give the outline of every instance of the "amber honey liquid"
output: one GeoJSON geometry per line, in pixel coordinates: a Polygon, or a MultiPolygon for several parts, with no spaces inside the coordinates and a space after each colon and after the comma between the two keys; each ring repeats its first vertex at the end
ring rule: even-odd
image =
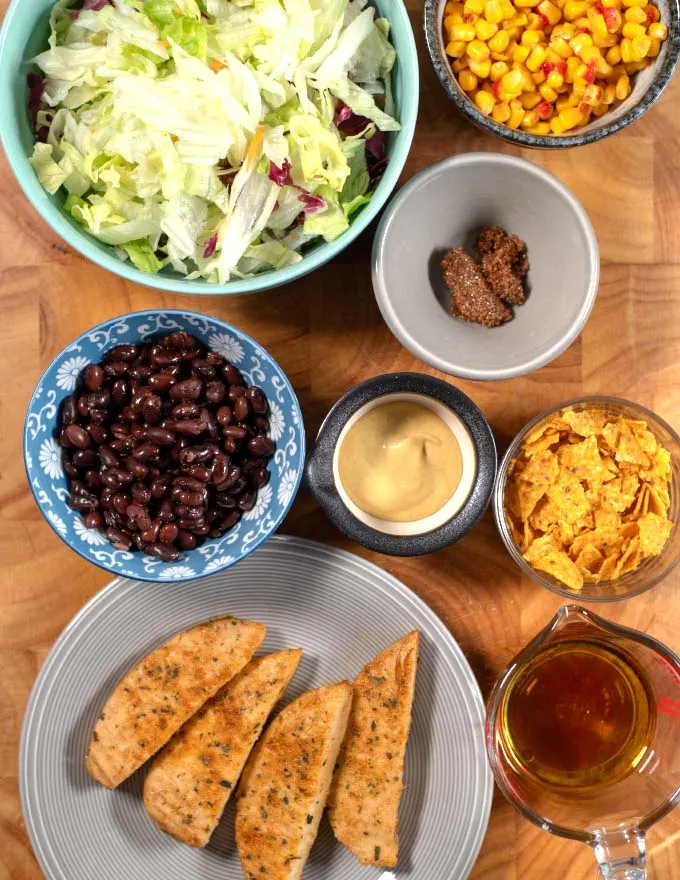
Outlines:
{"type": "Polygon", "coordinates": [[[654,730],[655,707],[644,679],[628,659],[602,644],[586,641],[566,641],[549,647],[535,656],[510,685],[501,712],[501,735],[505,752],[517,772],[531,775],[539,782],[552,786],[576,788],[594,788],[620,781],[640,763],[650,745],[654,730]]]}

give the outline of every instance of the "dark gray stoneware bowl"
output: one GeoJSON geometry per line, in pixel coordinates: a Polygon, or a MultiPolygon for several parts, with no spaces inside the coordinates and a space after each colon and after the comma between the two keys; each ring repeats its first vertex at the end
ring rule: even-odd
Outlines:
{"type": "Polygon", "coordinates": [[[353,388],[338,401],[324,420],[306,464],[305,475],[307,486],[335,526],[353,541],[373,551],[396,556],[418,556],[442,549],[457,542],[480,520],[489,505],[496,475],[497,459],[494,439],[490,428],[480,409],[462,392],[445,381],[421,373],[397,373],[378,376],[353,388]],[[475,467],[470,479],[470,490],[456,512],[437,527],[425,532],[409,534],[390,534],[368,525],[351,510],[335,472],[336,452],[344,430],[352,416],[389,396],[412,397],[440,412],[447,421],[452,417],[461,426],[474,453],[475,467]]]}
{"type": "Polygon", "coordinates": [[[635,75],[632,81],[633,89],[631,95],[615,109],[578,130],[562,135],[536,135],[520,130],[514,130],[483,114],[457,83],[445,52],[445,44],[442,25],[446,0],[425,0],[425,34],[429,55],[438,77],[448,96],[465,116],[478,126],[509,142],[526,147],[556,149],[578,146],[601,140],[635,122],[654,104],[670,81],[680,56],[680,0],[654,0],[660,11],[662,21],[668,25],[669,33],[659,55],[649,67],[635,75]]]}

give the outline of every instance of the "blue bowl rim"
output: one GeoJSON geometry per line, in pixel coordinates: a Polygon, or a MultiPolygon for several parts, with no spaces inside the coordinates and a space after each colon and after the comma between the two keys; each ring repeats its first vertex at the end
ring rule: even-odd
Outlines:
{"type": "Polygon", "coordinates": [[[424,31],[429,58],[440,82],[448,96],[465,116],[477,126],[490,132],[507,142],[530,148],[547,149],[560,149],[581,146],[599,141],[637,121],[656,102],[670,82],[680,57],[680,0],[668,0],[671,20],[668,24],[669,29],[666,54],[654,80],[639,102],[617,119],[597,129],[560,135],[536,135],[506,126],[483,114],[456,83],[448,59],[441,51],[441,39],[442,17],[439,11],[445,0],[425,0],[424,13],[424,31]]]}
{"type": "Polygon", "coordinates": [[[550,363],[566,351],[576,340],[585,327],[597,298],[600,276],[600,260],[597,236],[584,206],[571,190],[550,172],[528,159],[500,152],[470,152],[450,156],[421,170],[403,186],[384,212],[374,238],[371,260],[374,295],[384,320],[395,337],[413,354],[425,363],[450,376],[481,381],[497,381],[531,374],[550,363]],[[591,268],[589,284],[583,295],[583,304],[573,323],[564,336],[541,356],[517,366],[494,370],[481,370],[453,365],[433,355],[409,336],[401,322],[396,317],[384,278],[384,259],[385,243],[394,217],[402,209],[407,198],[420,184],[444,171],[477,163],[486,164],[498,163],[528,171],[542,184],[553,187],[572,208],[582,228],[588,247],[586,255],[591,268]]]}
{"type": "MultiPolygon", "coordinates": [[[[283,285],[302,277],[333,259],[355,240],[372,222],[387,202],[397,183],[408,157],[415,132],[419,103],[419,64],[414,32],[403,0],[392,0],[395,18],[397,14],[403,27],[405,50],[398,55],[397,64],[402,66],[406,86],[400,114],[401,130],[397,133],[389,164],[369,204],[359,213],[346,232],[333,242],[324,242],[314,247],[295,265],[265,272],[248,279],[213,285],[203,281],[188,281],[180,277],[148,274],[139,270],[130,263],[121,261],[110,251],[102,251],[88,233],[75,228],[66,220],[60,207],[53,203],[37,180],[22,148],[17,117],[11,110],[12,102],[6,102],[9,125],[2,125],[2,141],[9,164],[18,183],[30,203],[52,230],[76,251],[94,263],[129,281],[170,292],[205,296],[251,294],[283,285]]],[[[26,5],[26,0],[12,0],[5,16],[0,34],[0,92],[12,95],[12,82],[17,72],[8,60],[8,46],[14,18],[20,7],[26,5]]]]}
{"type": "MultiPolygon", "coordinates": [[[[259,546],[278,530],[296,499],[304,475],[306,455],[306,437],[302,410],[295,390],[287,375],[278,363],[261,344],[244,332],[218,318],[198,312],[181,309],[162,309],[163,314],[169,316],[177,315],[195,317],[212,322],[222,330],[230,332],[263,351],[278,371],[290,391],[298,416],[301,465],[299,469],[294,489],[287,504],[275,522],[270,531],[260,536],[249,545],[247,552],[229,564],[210,572],[210,574],[233,566],[256,550],[259,546]]],[[[95,560],[60,533],[52,522],[44,514],[32,482],[27,460],[28,430],[28,418],[38,389],[66,352],[66,348],[91,333],[120,321],[159,313],[160,309],[143,309],[138,311],[126,313],[104,321],[84,331],[57,354],[43,372],[32,393],[27,407],[22,440],[22,454],[26,478],[37,508],[54,533],[58,536],[63,543],[89,563],[121,578],[126,578],[119,571],[95,560]]],[[[159,578],[142,572],[135,575],[136,579],[147,582],[158,582],[159,578]]],[[[199,580],[208,574],[182,578],[174,578],[173,581],[185,581],[199,580]]],[[[57,404],[57,413],[61,400],[57,404]]]]}

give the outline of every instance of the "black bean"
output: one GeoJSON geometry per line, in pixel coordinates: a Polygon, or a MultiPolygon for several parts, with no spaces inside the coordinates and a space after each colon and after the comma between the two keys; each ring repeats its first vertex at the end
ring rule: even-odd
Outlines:
{"type": "Polygon", "coordinates": [[[177,421],[166,420],[166,426],[170,429],[181,435],[186,436],[195,437],[200,435],[206,431],[206,424],[199,419],[186,419],[177,421]]]}
{"type": "Polygon", "coordinates": [[[83,449],[75,452],[72,459],[74,465],[79,468],[90,469],[97,466],[99,461],[97,453],[91,449],[83,449]]]}
{"type": "Polygon", "coordinates": [[[161,399],[156,395],[146,396],[141,406],[143,418],[151,425],[155,425],[161,420],[162,410],[161,399]]]}
{"type": "Polygon", "coordinates": [[[198,405],[190,402],[183,402],[172,407],[170,414],[173,419],[195,419],[199,417],[200,413],[200,409],[198,405]]]}
{"type": "Polygon", "coordinates": [[[244,511],[249,511],[254,507],[257,496],[257,491],[247,491],[247,490],[242,493],[238,499],[238,508],[244,511]]]}
{"type": "Polygon", "coordinates": [[[188,474],[194,479],[203,483],[208,482],[211,478],[211,470],[203,465],[197,464],[188,468],[188,474]]]}
{"type": "Polygon", "coordinates": [[[126,379],[118,379],[111,385],[111,391],[113,398],[117,404],[121,406],[127,403],[130,393],[130,386],[126,379]]]}
{"type": "Polygon", "coordinates": [[[233,509],[237,507],[237,501],[236,497],[229,495],[225,493],[217,493],[215,497],[215,502],[220,508],[229,509],[233,509]]]}
{"type": "Polygon", "coordinates": [[[223,439],[223,448],[225,452],[230,455],[236,453],[239,447],[239,443],[231,437],[229,435],[223,439]]]}
{"type": "Polygon", "coordinates": [[[110,426],[111,433],[114,437],[119,438],[128,436],[130,433],[130,426],[124,422],[116,422],[110,426]]]}
{"type": "Polygon", "coordinates": [[[113,401],[112,395],[110,391],[106,389],[101,389],[101,390],[93,392],[89,394],[87,400],[90,410],[90,415],[92,419],[92,411],[97,410],[107,410],[111,405],[113,401]]]}
{"type": "Polygon", "coordinates": [[[114,438],[109,445],[114,451],[122,455],[127,455],[131,453],[135,446],[135,440],[130,436],[123,436],[125,437],[114,438]]]}
{"type": "Polygon", "coordinates": [[[94,470],[87,471],[85,475],[85,484],[90,491],[98,495],[102,488],[102,476],[99,470],[94,470]]]}
{"type": "Polygon", "coordinates": [[[253,455],[269,457],[273,455],[275,451],[275,444],[270,438],[262,436],[257,436],[250,439],[248,443],[248,449],[253,455]]]}
{"type": "Polygon", "coordinates": [[[158,500],[164,498],[168,491],[170,480],[170,475],[164,475],[154,479],[150,486],[152,497],[158,500]]]}
{"type": "Polygon", "coordinates": [[[205,391],[205,397],[207,401],[214,404],[219,403],[224,399],[227,390],[225,384],[220,381],[214,381],[207,384],[205,391]]]}
{"type": "Polygon", "coordinates": [[[61,421],[62,425],[67,426],[76,422],[77,422],[79,416],[76,397],[72,394],[63,401],[61,413],[61,421]]]}
{"type": "Polygon", "coordinates": [[[159,535],[160,531],[160,523],[157,521],[152,522],[150,528],[146,530],[141,533],[141,539],[144,544],[148,544],[152,543],[156,541],[159,535]]]}
{"type": "Polygon", "coordinates": [[[174,365],[178,365],[181,361],[181,352],[173,351],[161,345],[153,345],[150,350],[150,361],[152,364],[162,368],[174,365]]]}
{"type": "Polygon", "coordinates": [[[217,352],[209,351],[205,354],[205,360],[210,364],[214,366],[222,366],[225,362],[225,358],[217,352]]]}
{"type": "Polygon", "coordinates": [[[130,504],[130,497],[122,493],[117,493],[112,500],[113,509],[120,515],[125,515],[130,504]]]}
{"type": "Polygon", "coordinates": [[[79,479],[80,474],[76,467],[72,461],[69,453],[66,449],[62,449],[62,466],[66,474],[73,479],[79,479]]]}
{"type": "Polygon", "coordinates": [[[204,514],[204,507],[190,507],[181,503],[175,503],[174,510],[176,517],[180,520],[198,520],[203,518],[204,514]]]}
{"type": "Polygon", "coordinates": [[[97,444],[101,444],[106,443],[109,438],[109,431],[102,425],[90,424],[87,429],[92,440],[97,444]]]}
{"type": "Polygon", "coordinates": [[[114,346],[105,353],[105,360],[113,362],[120,361],[130,362],[136,359],[138,352],[137,346],[133,344],[124,343],[114,346]]]}
{"type": "Polygon", "coordinates": [[[187,349],[193,350],[197,347],[198,341],[190,334],[184,331],[175,331],[162,338],[162,344],[170,348],[178,349],[182,350],[187,349]]]}
{"type": "Polygon", "coordinates": [[[150,427],[146,429],[145,434],[146,440],[159,446],[164,446],[173,445],[176,441],[176,435],[171,431],[165,428],[157,427],[150,427]]]}
{"type": "Polygon", "coordinates": [[[173,479],[173,487],[181,491],[189,491],[201,493],[203,495],[206,491],[205,486],[198,480],[190,476],[179,475],[173,479]]]}
{"type": "Polygon", "coordinates": [[[220,407],[217,411],[216,417],[217,421],[221,426],[225,427],[231,424],[233,418],[232,411],[230,407],[225,405],[220,407]]]}
{"type": "Polygon", "coordinates": [[[203,382],[198,378],[192,378],[178,382],[170,388],[169,395],[174,400],[196,400],[200,398],[203,390],[203,382]]]}
{"type": "Polygon", "coordinates": [[[240,477],[235,483],[224,490],[227,494],[234,495],[238,495],[246,489],[247,483],[245,478],[240,477]]]}
{"type": "Polygon", "coordinates": [[[231,401],[235,401],[241,397],[245,396],[246,390],[242,385],[232,385],[229,389],[228,396],[231,401]]]}
{"type": "Polygon", "coordinates": [[[164,562],[170,562],[178,560],[180,557],[180,552],[177,548],[157,542],[155,542],[149,546],[148,550],[149,554],[157,557],[164,562]]]}
{"type": "Polygon", "coordinates": [[[265,468],[260,468],[250,473],[248,477],[249,484],[258,489],[266,485],[270,477],[269,471],[265,468]]]}
{"type": "Polygon", "coordinates": [[[79,425],[75,424],[70,424],[65,429],[65,435],[73,446],[81,450],[89,447],[91,442],[91,437],[85,429],[79,425]]]}
{"type": "Polygon", "coordinates": [[[115,496],[115,490],[110,487],[104,487],[101,493],[100,500],[100,506],[104,509],[108,510],[112,508],[113,504],[113,499],[115,496]]]}
{"type": "Polygon", "coordinates": [[[139,504],[133,503],[127,507],[126,513],[128,518],[140,531],[144,532],[151,528],[152,520],[147,509],[139,504]]]}
{"type": "Polygon", "coordinates": [[[238,422],[243,422],[248,418],[249,412],[249,405],[247,399],[244,397],[239,397],[234,401],[233,410],[234,419],[238,422]]]}
{"type": "Polygon", "coordinates": [[[87,512],[96,509],[99,505],[99,501],[95,495],[90,493],[81,493],[79,494],[69,496],[67,503],[70,508],[79,512],[87,512]]]}
{"type": "Polygon", "coordinates": [[[150,489],[143,482],[134,482],[131,488],[132,497],[139,503],[143,505],[148,505],[152,499],[152,494],[150,489]]]}
{"type": "Polygon", "coordinates": [[[226,479],[228,474],[230,461],[228,456],[223,453],[219,453],[213,460],[211,477],[213,483],[219,485],[226,479]]]}
{"type": "Polygon", "coordinates": [[[116,549],[124,551],[128,551],[132,545],[132,537],[119,529],[111,527],[109,527],[107,531],[107,537],[116,549]]]}
{"type": "Polygon", "coordinates": [[[172,502],[169,498],[165,498],[161,503],[158,512],[158,518],[162,523],[169,522],[175,519],[175,515],[172,502]]]}
{"type": "Polygon", "coordinates": [[[161,526],[158,532],[158,539],[165,544],[173,544],[177,538],[179,530],[178,526],[174,523],[168,523],[161,526]]]}
{"type": "Polygon", "coordinates": [[[204,536],[209,534],[210,528],[206,522],[202,521],[200,522],[196,522],[191,526],[189,530],[195,535],[200,536],[204,536]]]}
{"type": "Polygon", "coordinates": [[[100,512],[96,510],[92,510],[84,517],[85,524],[88,529],[98,529],[102,527],[103,523],[103,518],[100,512]]]}
{"type": "Polygon", "coordinates": [[[104,410],[95,409],[91,409],[89,415],[92,424],[105,424],[108,419],[108,413],[104,410]]]}
{"type": "Polygon", "coordinates": [[[216,372],[215,367],[205,360],[203,359],[195,359],[191,365],[191,369],[192,373],[205,379],[214,379],[216,376],[216,372]]]}
{"type": "Polygon", "coordinates": [[[262,390],[256,386],[251,386],[246,391],[246,397],[249,401],[252,408],[255,413],[260,415],[266,413],[267,409],[267,403],[266,398],[262,390]]]}
{"type": "Polygon", "coordinates": [[[192,507],[204,507],[206,499],[205,494],[206,489],[202,487],[202,491],[198,492],[199,491],[180,490],[179,500],[185,505],[192,507]]]}
{"type": "Polygon", "coordinates": [[[132,474],[133,477],[139,480],[144,479],[149,472],[149,467],[138,459],[133,456],[128,456],[123,462],[128,471],[132,474]]]}
{"type": "Polygon", "coordinates": [[[97,391],[102,387],[104,380],[104,372],[100,365],[94,364],[89,364],[84,370],[82,375],[85,387],[90,391],[97,391]]]}
{"type": "Polygon", "coordinates": [[[182,550],[189,550],[194,549],[197,545],[197,541],[195,536],[186,530],[179,529],[177,535],[176,542],[182,550]]]}
{"type": "Polygon", "coordinates": [[[232,528],[240,521],[242,515],[240,510],[236,509],[229,512],[221,521],[220,526],[223,532],[228,530],[232,528]]]}
{"type": "Polygon", "coordinates": [[[257,432],[263,434],[268,434],[270,428],[270,424],[269,419],[264,416],[257,415],[253,420],[253,424],[257,432]]]}
{"type": "Polygon", "coordinates": [[[210,448],[206,445],[201,446],[187,447],[179,452],[179,463],[181,467],[186,468],[198,463],[205,463],[213,458],[214,454],[210,448]]]}
{"type": "Polygon", "coordinates": [[[78,415],[83,419],[89,417],[89,395],[81,395],[77,401],[77,407],[78,415]]]}
{"type": "Polygon", "coordinates": [[[172,385],[176,383],[176,378],[172,375],[161,373],[157,373],[149,376],[148,383],[149,387],[158,392],[165,392],[169,390],[172,385]]]}
{"type": "Polygon", "coordinates": [[[106,376],[119,378],[126,375],[128,371],[128,364],[122,361],[115,361],[103,364],[103,370],[106,376]]]}
{"type": "Polygon", "coordinates": [[[123,529],[125,526],[125,518],[112,509],[107,509],[104,513],[104,521],[106,526],[108,526],[119,529],[123,529]]]}
{"type": "Polygon", "coordinates": [[[133,379],[148,379],[152,373],[152,368],[147,365],[135,364],[129,368],[128,375],[133,379]]]}
{"type": "Polygon", "coordinates": [[[231,364],[227,363],[222,368],[222,372],[228,382],[232,386],[245,386],[245,381],[239,370],[231,364]]]}
{"type": "Polygon", "coordinates": [[[158,458],[160,450],[157,445],[150,443],[142,443],[136,447],[133,452],[134,457],[141,461],[146,462],[152,461],[158,458]]]}
{"type": "Polygon", "coordinates": [[[245,440],[248,435],[247,431],[244,427],[237,425],[229,425],[223,428],[223,435],[232,439],[238,442],[245,440]]]}

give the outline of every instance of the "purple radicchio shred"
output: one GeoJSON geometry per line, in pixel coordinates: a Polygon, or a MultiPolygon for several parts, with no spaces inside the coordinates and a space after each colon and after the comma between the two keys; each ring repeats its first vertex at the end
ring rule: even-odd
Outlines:
{"type": "Polygon", "coordinates": [[[353,115],[352,111],[342,100],[338,100],[336,107],[335,118],[335,125],[338,127],[349,120],[353,115]]]}
{"type": "MultiPolygon", "coordinates": [[[[377,128],[375,133],[371,138],[366,140],[366,156],[371,188],[375,186],[381,179],[388,165],[388,160],[385,149],[385,134],[377,128]]],[[[340,132],[346,137],[354,137],[362,133],[372,123],[367,118],[353,113],[342,101],[338,101],[336,108],[335,123],[340,132]]]]}
{"type": "Polygon", "coordinates": [[[205,242],[204,252],[203,256],[207,259],[213,256],[216,250],[218,241],[218,233],[216,232],[205,242]]]}
{"type": "Polygon", "coordinates": [[[284,160],[282,167],[278,167],[272,160],[270,163],[270,168],[268,176],[270,180],[280,187],[287,185],[292,185],[291,171],[292,166],[287,156],[284,160]]]}
{"type": "Polygon", "coordinates": [[[99,11],[111,4],[110,0],[84,0],[83,7],[84,10],[99,11]]]}
{"type": "Polygon", "coordinates": [[[317,212],[326,208],[326,203],[322,196],[313,195],[303,190],[302,189],[297,199],[305,205],[304,212],[306,214],[312,214],[317,212]]]}
{"type": "Polygon", "coordinates": [[[29,92],[28,105],[29,117],[36,134],[36,139],[40,142],[46,142],[49,131],[48,127],[44,126],[39,129],[37,127],[37,115],[40,110],[45,109],[45,105],[43,101],[43,94],[46,81],[45,78],[37,74],[31,73],[27,75],[27,83],[29,92]]]}

